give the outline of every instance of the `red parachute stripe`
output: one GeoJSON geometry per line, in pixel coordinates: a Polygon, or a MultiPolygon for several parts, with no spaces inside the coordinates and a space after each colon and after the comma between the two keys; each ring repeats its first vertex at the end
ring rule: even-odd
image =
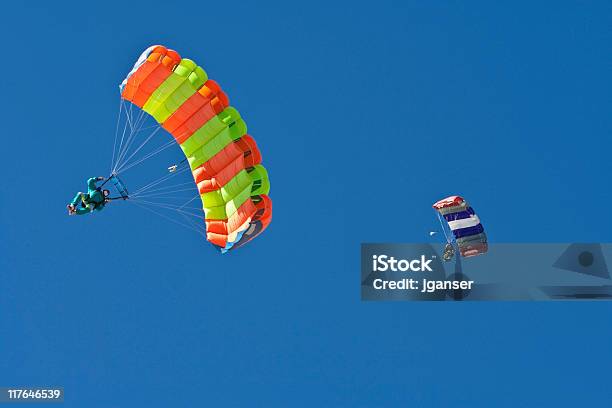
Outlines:
{"type": "Polygon", "coordinates": [[[441,200],[440,200],[433,204],[433,208],[435,209],[439,209],[457,206],[461,204],[466,201],[461,197],[459,196],[450,196],[441,200]]]}
{"type": "Polygon", "coordinates": [[[151,53],[143,64],[139,67],[137,71],[130,76],[124,89],[122,95],[123,98],[132,102],[139,107],[145,106],[144,105],[151,95],[171,74],[175,66],[179,64],[181,59],[179,54],[172,50],[169,50],[161,46],[157,46],[151,53]]]}
{"type": "Polygon", "coordinates": [[[235,142],[240,146],[240,149],[244,152],[245,164],[246,167],[253,167],[256,165],[261,163],[262,157],[260,152],[254,139],[250,135],[246,134],[239,139],[235,142]]]}
{"type": "Polygon", "coordinates": [[[228,99],[215,82],[209,80],[195,93],[189,98],[163,123],[163,127],[173,135],[179,144],[183,142],[196,131],[212,118],[224,110],[228,105],[228,99]]]}

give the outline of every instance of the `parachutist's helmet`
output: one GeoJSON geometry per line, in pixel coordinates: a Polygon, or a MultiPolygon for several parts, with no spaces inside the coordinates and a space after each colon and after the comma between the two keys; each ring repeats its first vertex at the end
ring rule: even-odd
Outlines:
{"type": "Polygon", "coordinates": [[[104,189],[103,192],[104,197],[107,198],[109,197],[110,193],[110,191],[106,189],[104,189]]]}

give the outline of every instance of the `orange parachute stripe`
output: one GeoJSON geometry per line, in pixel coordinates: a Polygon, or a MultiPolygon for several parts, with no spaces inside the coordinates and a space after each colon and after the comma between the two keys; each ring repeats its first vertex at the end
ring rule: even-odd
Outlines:
{"type": "MultiPolygon", "coordinates": [[[[244,161],[242,155],[239,155],[228,163],[223,163],[226,165],[221,169],[216,171],[210,166],[196,169],[198,172],[197,177],[203,181],[197,182],[198,189],[201,194],[217,190],[221,188],[225,185],[242,170],[244,169],[244,161]]],[[[194,178],[196,177],[196,173],[194,170],[194,178]]]]}
{"type": "Polygon", "coordinates": [[[260,152],[255,141],[251,135],[245,134],[239,139],[235,142],[240,148],[244,153],[245,165],[248,169],[248,167],[253,167],[256,165],[261,163],[262,157],[260,152]]]}
{"type": "Polygon", "coordinates": [[[227,219],[223,220],[206,220],[207,227],[207,231],[213,232],[219,234],[228,234],[234,232],[250,218],[253,217],[257,210],[255,205],[252,200],[247,200],[238,208],[236,212],[227,219]]]}
{"type": "Polygon", "coordinates": [[[157,46],[150,54],[145,62],[140,66],[136,72],[129,77],[126,85],[122,93],[122,97],[127,100],[142,108],[151,95],[171,74],[175,66],[179,64],[181,60],[180,56],[176,51],[170,50],[162,46],[157,46]]]}
{"type": "Polygon", "coordinates": [[[234,247],[237,248],[247,243],[262,233],[270,224],[272,217],[272,200],[266,195],[261,195],[257,197],[258,199],[256,206],[257,210],[252,220],[249,228],[235,245],[234,247]]]}
{"type": "Polygon", "coordinates": [[[261,154],[252,137],[247,134],[242,137],[235,142],[228,145],[209,160],[194,170],[193,175],[195,181],[201,194],[219,189],[225,185],[242,170],[255,166],[261,162],[261,154]]]}
{"type": "Polygon", "coordinates": [[[241,226],[251,217],[252,223],[258,224],[256,232],[248,237],[241,241],[240,245],[244,245],[247,242],[253,239],[266,229],[270,223],[272,218],[272,200],[266,195],[259,195],[259,203],[255,204],[252,200],[249,200],[242,205],[235,214],[231,216],[229,220],[214,220],[206,221],[207,229],[207,239],[216,245],[224,247],[227,243],[228,235],[236,231],[241,226]]]}
{"type": "Polygon", "coordinates": [[[226,220],[206,220],[207,234],[207,239],[217,245],[225,247],[227,243],[229,235],[236,232],[241,227],[251,219],[256,212],[256,208],[252,200],[247,200],[239,207],[235,213],[226,220]]]}
{"type": "Polygon", "coordinates": [[[163,124],[164,128],[173,135],[179,144],[183,142],[213,117],[221,112],[229,105],[229,101],[227,97],[220,88],[216,82],[209,80],[195,93],[184,102],[163,124]]]}
{"type": "Polygon", "coordinates": [[[266,195],[263,194],[259,196],[260,200],[257,204],[255,204],[257,210],[255,214],[253,219],[261,221],[264,225],[264,230],[271,221],[272,215],[272,200],[266,195]]]}

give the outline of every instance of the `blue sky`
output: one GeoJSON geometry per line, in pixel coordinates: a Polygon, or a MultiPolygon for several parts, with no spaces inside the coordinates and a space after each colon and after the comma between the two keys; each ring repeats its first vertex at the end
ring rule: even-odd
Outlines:
{"type": "MultiPolygon", "coordinates": [[[[492,242],[609,242],[610,163],[612,6],[607,2],[567,2],[545,3],[451,2],[303,3],[184,3],[126,1],[93,6],[83,3],[4,5],[1,109],[3,122],[0,264],[0,385],[64,385],[68,407],[269,406],[375,407],[392,406],[572,406],[611,401],[608,378],[600,372],[611,359],[610,303],[362,303],[359,298],[359,243],[364,242],[423,242],[437,223],[430,203],[449,194],[462,193],[479,212],[492,242]],[[106,173],[110,162],[120,83],[143,48],[160,42],[197,61],[225,89],[259,143],[272,183],[274,223],[256,242],[228,256],[217,255],[197,234],[120,202],[93,217],[66,217],[65,204],[90,176],[106,173]]],[[[151,160],[151,172],[162,170],[166,162],[151,160]]]]}

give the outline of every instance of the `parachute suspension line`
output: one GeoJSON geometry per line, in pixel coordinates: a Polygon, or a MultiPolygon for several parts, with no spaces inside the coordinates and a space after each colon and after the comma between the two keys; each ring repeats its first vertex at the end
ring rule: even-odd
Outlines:
{"type": "MultiPolygon", "coordinates": [[[[196,190],[192,180],[184,183],[185,179],[177,179],[178,184],[170,185],[162,185],[162,183],[173,184],[168,182],[179,174],[186,172],[190,169],[186,158],[169,168],[169,173],[164,173],[159,179],[153,180],[130,195],[130,201],[136,206],[142,208],[173,223],[192,230],[206,238],[205,215],[203,209],[189,204],[199,197],[199,193],[188,199],[189,193],[196,190]]],[[[118,116],[116,124],[111,163],[111,172],[107,182],[120,173],[127,171],[154,156],[160,153],[176,143],[173,138],[148,152],[143,153],[147,146],[151,145],[151,141],[161,128],[158,124],[151,126],[146,125],[148,117],[144,111],[140,110],[124,99],[120,99],[118,116]]]]}
{"type": "MultiPolygon", "coordinates": [[[[194,188],[190,187],[182,188],[177,188],[180,186],[174,186],[168,186],[172,189],[160,190],[140,193],[135,197],[152,197],[156,196],[168,198],[174,197],[173,194],[184,192],[193,192],[194,188]]],[[[182,197],[176,196],[176,198],[186,198],[182,197]]]]}
{"type": "MultiPolygon", "coordinates": [[[[186,200],[184,199],[188,198],[184,195],[194,191],[193,186],[180,188],[179,189],[180,185],[172,185],[164,188],[166,189],[156,189],[149,192],[141,193],[134,197],[135,199],[139,199],[143,198],[148,199],[155,198],[161,200],[167,200],[163,202],[166,202],[169,200],[173,200],[174,202],[186,200]]],[[[199,192],[198,194],[195,198],[199,197],[199,192]]],[[[193,185],[193,182],[188,183],[193,185]]]]}
{"type": "Polygon", "coordinates": [[[201,224],[205,219],[205,217],[202,209],[193,208],[183,209],[179,209],[175,206],[171,206],[156,202],[152,202],[145,200],[137,200],[133,201],[140,204],[149,206],[156,207],[167,210],[185,214],[197,219],[201,224]]]}
{"type": "Polygon", "coordinates": [[[112,172],[115,172],[117,167],[119,166],[125,151],[130,148],[129,147],[130,142],[131,144],[131,139],[133,135],[132,130],[128,135],[126,139],[125,135],[128,127],[128,122],[126,121],[124,125],[123,135],[121,141],[115,164],[112,172]]]}
{"type": "Polygon", "coordinates": [[[145,115],[144,111],[141,111],[135,121],[132,117],[132,125],[133,125],[131,129],[132,133],[136,134],[144,123],[145,115]]]}
{"type": "Polygon", "coordinates": [[[121,117],[121,113],[123,108],[124,102],[122,98],[120,98],[119,109],[117,116],[116,127],[114,138],[113,150],[112,155],[110,170],[111,174],[114,167],[115,156],[116,152],[118,135],[119,131],[119,126],[121,117]]]}
{"type": "Polygon", "coordinates": [[[184,214],[180,211],[179,213],[187,222],[191,224],[196,228],[202,231],[204,233],[202,234],[205,238],[207,236],[206,231],[206,227],[205,218],[203,215],[197,223],[193,218],[189,218],[184,214]]]}
{"type": "Polygon", "coordinates": [[[154,193],[148,192],[143,194],[139,194],[137,197],[142,198],[150,197],[171,198],[179,198],[175,196],[176,193],[188,191],[193,191],[193,188],[184,188],[182,189],[178,189],[166,191],[158,192],[152,192],[154,193]]]}
{"type": "Polygon", "coordinates": [[[121,172],[133,157],[148,143],[155,134],[159,131],[160,127],[159,127],[153,131],[145,140],[146,141],[142,142],[140,146],[135,149],[127,159],[125,159],[123,163],[116,171],[117,173],[121,172]]]}
{"type": "Polygon", "coordinates": [[[179,174],[186,172],[189,168],[190,167],[185,167],[181,169],[172,173],[170,173],[166,174],[158,179],[157,179],[142,187],[132,194],[135,196],[144,192],[155,186],[156,186],[174,177],[179,174]]]}
{"type": "Polygon", "coordinates": [[[199,193],[181,205],[171,204],[173,203],[154,201],[144,200],[142,196],[135,199],[135,201],[140,203],[159,207],[178,212],[183,214],[190,215],[197,218],[201,221],[205,221],[205,216],[201,207],[196,208],[194,207],[187,207],[187,204],[191,203],[195,199],[200,197],[199,193]]]}
{"type": "Polygon", "coordinates": [[[139,132],[143,132],[151,129],[157,128],[159,126],[157,123],[156,125],[152,125],[144,128],[140,128],[139,131],[139,132]]]}
{"type": "Polygon", "coordinates": [[[136,201],[142,204],[151,206],[170,211],[173,211],[179,215],[187,222],[192,225],[196,229],[202,231],[204,236],[206,231],[205,222],[205,216],[202,208],[192,208],[192,207],[184,209],[185,205],[192,201],[200,195],[194,197],[179,207],[171,204],[154,202],[142,200],[136,201]],[[196,215],[192,212],[185,210],[190,210],[196,212],[196,215]],[[192,218],[195,218],[199,221],[197,222],[192,218]],[[190,216],[191,218],[187,217],[190,216]]]}
{"type": "MultiPolygon", "coordinates": [[[[129,158],[122,166],[118,171],[126,171],[133,167],[134,167],[154,156],[160,153],[176,143],[174,138],[152,152],[149,153],[140,159],[128,165],[129,158]]],[[[151,134],[147,140],[143,145],[161,128],[157,127],[157,129],[151,134]]],[[[137,151],[142,148],[142,145],[139,149],[132,154],[132,156],[137,153],[137,151]]]]}
{"type": "Polygon", "coordinates": [[[133,129],[132,122],[132,104],[129,104],[127,109],[126,110],[126,122],[129,126],[131,131],[132,127],[133,129]]]}
{"type": "Polygon", "coordinates": [[[149,205],[158,207],[170,210],[189,215],[203,221],[204,217],[203,210],[194,208],[182,209],[175,205],[168,204],[145,200],[136,200],[135,202],[145,205],[149,205]],[[195,212],[192,212],[186,210],[191,210],[195,212]]]}
{"type": "MultiPolygon", "coordinates": [[[[194,225],[194,228],[197,225],[195,221],[192,219],[188,218],[185,214],[181,213],[178,214],[186,221],[190,224],[194,225]]],[[[205,232],[204,231],[203,236],[205,236],[205,232]]]]}
{"type": "Polygon", "coordinates": [[[130,132],[130,136],[133,132],[133,128],[134,128],[133,124],[132,109],[132,104],[129,104],[129,108],[126,108],[125,113],[126,120],[125,123],[125,127],[126,129],[129,124],[130,132]]]}
{"type": "Polygon", "coordinates": [[[189,200],[179,207],[179,208],[183,208],[188,204],[195,200],[196,198],[200,198],[200,194],[198,190],[198,193],[193,197],[189,200]]]}
{"type": "Polygon", "coordinates": [[[130,127],[130,131],[135,131],[138,127],[138,123],[139,123],[142,117],[143,112],[141,110],[139,113],[137,117],[135,119],[134,117],[132,109],[133,109],[133,104],[130,104],[130,109],[129,113],[126,118],[130,127]]]}
{"type": "MultiPolygon", "coordinates": [[[[126,103],[124,99],[120,98],[119,109],[117,118],[111,165],[111,174],[115,172],[120,161],[125,152],[128,148],[128,144],[135,133],[134,128],[132,125],[131,110],[131,103],[130,106],[130,111],[125,105],[126,103]],[[117,149],[117,143],[120,124],[124,113],[126,118],[118,150],[117,149]],[[127,129],[129,123],[130,128],[130,132],[127,138],[125,138],[127,129]]],[[[139,118],[140,120],[142,117],[142,112],[139,118]]]]}
{"type": "MultiPolygon", "coordinates": [[[[195,200],[196,198],[200,198],[200,194],[198,190],[198,193],[193,197],[180,206],[177,210],[180,211],[188,204],[195,200]]],[[[201,216],[204,225],[206,225],[206,223],[205,212],[203,216],[201,216]]],[[[184,218],[193,223],[193,220],[189,220],[182,212],[179,212],[183,217],[184,218]]],[[[203,208],[201,208],[197,211],[199,211],[203,212],[203,208]]],[[[206,227],[204,227],[204,232],[206,232],[206,227]]]]}
{"type": "Polygon", "coordinates": [[[133,201],[127,201],[132,203],[137,206],[147,210],[169,221],[194,231],[202,236],[206,238],[206,234],[203,230],[199,228],[195,228],[194,226],[183,223],[169,217],[150,208],[146,206],[133,201]]]}
{"type": "Polygon", "coordinates": [[[447,233],[442,217],[439,212],[436,212],[443,232],[446,239],[447,243],[451,243],[451,239],[447,233]]]}
{"type": "Polygon", "coordinates": [[[134,127],[132,126],[133,120],[133,104],[130,103],[128,106],[129,106],[129,110],[130,111],[126,112],[126,119],[128,122],[130,126],[130,130],[131,129],[134,127]]]}
{"type": "MultiPolygon", "coordinates": [[[[177,210],[176,206],[167,205],[143,200],[139,200],[135,201],[131,201],[136,204],[140,204],[141,206],[152,207],[156,207],[156,208],[175,212],[184,216],[191,216],[190,222],[194,218],[198,220],[201,224],[193,224],[198,228],[204,230],[204,226],[201,221],[204,221],[204,214],[202,213],[198,214],[184,210],[177,210]]],[[[192,209],[193,211],[197,211],[197,209],[192,209]]]]}
{"type": "MultiPolygon", "coordinates": [[[[125,143],[125,147],[120,152],[119,157],[115,166],[114,171],[115,172],[122,162],[125,156],[130,149],[136,138],[136,135],[138,132],[137,128],[131,128],[130,133],[125,143]]],[[[138,126],[143,125],[140,122],[143,116],[143,112],[142,111],[137,120],[139,122],[138,126]]]]}
{"type": "MultiPolygon", "coordinates": [[[[195,200],[196,198],[200,198],[200,195],[199,190],[198,193],[196,195],[186,202],[179,207],[179,210],[183,209],[188,204],[195,200]]],[[[204,220],[204,225],[206,225],[206,221],[205,212],[204,215],[202,218],[203,222],[204,220]]],[[[199,211],[204,211],[202,207],[199,211]]],[[[186,218],[181,212],[180,214],[185,218],[186,218]]],[[[206,232],[206,227],[204,227],[204,231],[206,232]]]]}
{"type": "MultiPolygon", "coordinates": [[[[127,124],[127,120],[124,124],[122,135],[119,146],[116,158],[116,162],[114,162],[111,172],[112,173],[115,171],[119,157],[122,151],[128,123],[127,124]]],[[[125,108],[125,102],[121,99],[121,103],[127,116],[127,108],[125,108]]],[[[119,120],[120,122],[121,114],[120,116],[119,120]]]]}
{"type": "Polygon", "coordinates": [[[137,158],[136,162],[130,162],[153,138],[159,131],[162,127],[157,124],[151,126],[143,127],[146,122],[147,116],[141,109],[137,115],[134,111],[132,102],[126,107],[126,101],[121,98],[120,102],[113,148],[113,155],[111,163],[111,174],[118,174],[136,166],[154,156],[158,154],[175,144],[174,138],[141,158],[137,158]],[[140,132],[151,131],[141,144],[137,148],[132,151],[134,144],[139,137],[140,132]],[[120,124],[123,115],[125,115],[124,126],[118,149],[117,151],[117,143],[120,124]]]}
{"type": "MultiPolygon", "coordinates": [[[[144,113],[142,110],[135,121],[130,112],[131,112],[132,104],[130,104],[130,108],[124,108],[124,112],[126,120],[124,126],[124,132],[126,132],[129,125],[130,130],[127,137],[124,143],[120,147],[117,162],[120,162],[122,157],[129,148],[130,143],[132,139],[135,135],[142,124],[141,122],[144,117],[144,113]]],[[[124,104],[128,102],[123,101],[124,104]]]]}
{"type": "MultiPolygon", "coordinates": [[[[188,181],[190,182],[186,182],[172,185],[168,186],[151,189],[150,189],[144,193],[146,194],[160,192],[170,189],[175,188],[189,186],[193,186],[193,181],[188,181]]],[[[193,188],[188,189],[193,191],[193,188]]]]}

